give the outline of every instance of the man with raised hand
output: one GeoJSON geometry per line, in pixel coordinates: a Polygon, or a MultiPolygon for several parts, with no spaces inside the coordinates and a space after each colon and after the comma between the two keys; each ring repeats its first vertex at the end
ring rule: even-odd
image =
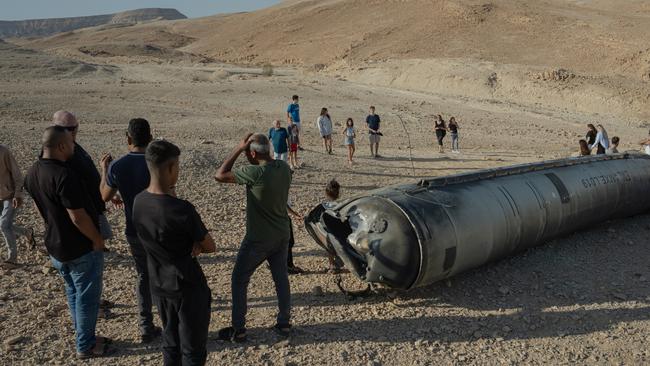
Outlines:
{"type": "Polygon", "coordinates": [[[147,254],[147,263],[152,295],[157,305],[163,326],[162,341],[163,361],[165,365],[204,365],[207,357],[206,345],[210,320],[211,293],[203,272],[196,258],[201,253],[213,253],[216,249],[215,244],[193,205],[189,202],[176,197],[175,188],[179,174],[179,163],[180,149],[172,143],[160,140],[150,143],[146,149],[145,157],[150,175],[150,183],[147,189],[137,195],[133,205],[133,224],[138,237],[147,254]]]}
{"type": "Polygon", "coordinates": [[[132,255],[135,262],[135,267],[137,275],[136,289],[139,311],[139,324],[142,343],[149,343],[161,334],[160,328],[154,326],[152,311],[152,300],[147,269],[147,258],[146,253],[138,237],[132,222],[132,215],[133,203],[136,195],[145,190],[150,184],[150,177],[145,158],[145,151],[152,138],[150,126],[147,120],[140,118],[136,118],[129,121],[126,137],[128,148],[128,154],[113,162],[110,154],[105,154],[101,160],[101,182],[100,189],[103,201],[108,202],[115,198],[118,191],[124,203],[125,221],[126,225],[125,234],[132,255]]]}
{"type": "Polygon", "coordinates": [[[219,168],[215,176],[216,180],[222,183],[236,183],[246,186],[247,201],[246,214],[246,233],[238,252],[232,275],[232,326],[219,330],[218,338],[222,340],[241,342],[246,341],[247,288],[251,277],[257,268],[266,260],[269,264],[278,299],[279,312],[274,330],[282,336],[288,336],[290,332],[290,291],[287,266],[288,244],[290,239],[289,220],[287,209],[288,193],[291,182],[291,172],[287,163],[281,160],[274,160],[270,155],[270,144],[268,138],[261,134],[247,134],[219,168]],[[233,164],[243,152],[251,165],[246,165],[233,171],[233,164]]]}
{"type": "Polygon", "coordinates": [[[95,335],[96,325],[102,289],[102,280],[104,261],[104,240],[99,231],[98,215],[81,179],[66,163],[74,155],[74,141],[71,133],[61,126],[53,126],[46,129],[42,141],[43,155],[28,171],[25,181],[26,189],[32,197],[46,226],[45,244],[53,265],[64,280],[66,293],[76,335],[77,358],[83,359],[106,355],[109,339],[95,335]]]}

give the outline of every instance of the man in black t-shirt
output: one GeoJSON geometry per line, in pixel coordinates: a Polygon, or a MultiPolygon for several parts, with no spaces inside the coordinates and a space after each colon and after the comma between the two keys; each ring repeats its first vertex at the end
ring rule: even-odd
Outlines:
{"type": "Polygon", "coordinates": [[[379,158],[378,150],[380,139],[381,134],[379,130],[381,121],[379,115],[375,114],[375,107],[370,105],[369,114],[366,118],[366,121],[369,132],[369,139],[371,152],[371,156],[375,158],[379,158]]]}
{"type": "Polygon", "coordinates": [[[106,210],[106,206],[103,200],[99,189],[100,185],[101,177],[91,156],[77,143],[76,139],[79,128],[79,124],[75,115],[66,111],[57,111],[53,116],[53,125],[60,126],[71,132],[74,143],[74,155],[66,162],[75,173],[79,176],[86,187],[92,203],[99,216],[100,233],[105,240],[112,239],[112,229],[105,215],[106,210]]]}
{"type": "Polygon", "coordinates": [[[77,356],[81,359],[105,355],[108,338],[96,337],[95,331],[100,299],[102,290],[103,258],[104,241],[99,232],[98,215],[78,175],[64,163],[74,154],[74,144],[72,136],[65,128],[54,126],[46,129],[43,139],[43,155],[28,171],[25,181],[25,187],[33,199],[46,225],[45,244],[53,265],[64,279],[66,293],[76,333],[76,342],[77,356]]]}
{"type": "Polygon", "coordinates": [[[187,201],[176,198],[175,188],[178,178],[180,149],[167,141],[154,141],[146,148],[145,157],[150,174],[150,183],[147,189],[136,196],[133,208],[133,223],[139,239],[147,254],[147,264],[153,298],[157,305],[163,326],[163,360],[165,365],[201,365],[205,363],[207,356],[206,346],[210,316],[211,293],[204,275],[196,257],[199,253],[213,253],[216,249],[214,242],[193,205],[187,201]]]}

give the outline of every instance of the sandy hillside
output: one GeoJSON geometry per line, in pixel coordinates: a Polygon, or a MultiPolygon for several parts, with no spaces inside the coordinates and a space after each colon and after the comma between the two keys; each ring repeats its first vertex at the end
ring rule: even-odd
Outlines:
{"type": "MultiPolygon", "coordinates": [[[[155,136],[175,141],[183,150],[178,194],[195,204],[217,243],[218,253],[200,258],[214,297],[209,344],[209,364],[260,365],[445,365],[648,364],[650,321],[649,215],[605,223],[435,285],[405,293],[387,293],[367,299],[346,300],[325,270],[327,261],[300,225],[296,225],[296,263],[308,272],[291,278],[295,334],[286,342],[269,331],[276,309],[269,271],[261,267],[250,284],[249,342],[240,346],[213,341],[218,329],[229,324],[230,274],[243,229],[245,193],[242,187],[217,185],[210,176],[246,131],[266,132],[274,118],[283,118],[290,95],[299,93],[304,124],[304,167],[296,171],[290,195],[298,210],[305,213],[323,199],[324,184],[333,177],[341,182],[344,196],[427,177],[568,156],[574,152],[588,122],[601,122],[622,139],[621,150],[638,150],[636,142],[650,127],[641,117],[610,118],[611,111],[596,113],[582,104],[599,100],[584,91],[602,85],[593,94],[612,92],[622,84],[632,94],[636,74],[605,66],[619,54],[611,50],[603,58],[568,55],[559,63],[544,54],[565,46],[533,35],[562,33],[550,14],[567,19],[566,27],[573,29],[577,18],[602,31],[608,18],[613,43],[629,51],[642,44],[648,7],[639,1],[525,2],[499,1],[486,13],[484,3],[460,1],[293,1],[253,13],[113,28],[93,28],[38,40],[11,40],[0,44],[0,143],[10,146],[24,172],[36,159],[39,138],[54,111],[63,108],[76,112],[82,122],[78,140],[97,161],[107,151],[118,157],[126,152],[124,133],[129,118],[146,117],[152,124],[155,136]],[[346,117],[352,117],[360,128],[369,104],[375,104],[383,120],[382,159],[370,159],[366,134],[360,133],[355,167],[347,167],[341,137],[336,136],[334,156],[324,154],[314,121],[321,107],[328,107],[338,129],[346,117]],[[456,44],[478,53],[457,54],[428,45],[417,36],[451,29],[434,22],[397,29],[382,37],[380,31],[410,16],[429,19],[422,9],[463,13],[456,44]],[[461,154],[437,153],[433,145],[431,115],[457,116],[461,125],[461,154]],[[309,58],[324,50],[327,28],[339,41],[359,36],[368,25],[368,39],[356,38],[355,57],[309,58]],[[500,21],[509,29],[531,27],[516,44],[521,50],[519,58],[503,42],[483,43],[500,21]],[[545,21],[512,25],[503,21],[522,2],[527,14],[545,21]],[[419,54],[410,56],[399,50],[396,32],[409,31],[419,54]],[[264,75],[261,68],[245,64],[268,62],[275,64],[273,75],[264,75]],[[291,42],[279,31],[282,26],[301,27],[291,42]],[[290,53],[304,58],[288,66],[281,56],[290,53]],[[368,14],[383,14],[386,22],[366,22],[368,14]],[[437,86],[453,81],[459,85],[453,92],[437,86]],[[528,84],[518,84],[515,76],[531,74],[528,84]],[[540,56],[527,63],[523,58],[530,50],[540,56]],[[319,16],[337,27],[316,26],[319,16]],[[313,63],[325,63],[326,69],[315,73],[313,63]],[[564,97],[548,98],[558,88],[564,97]],[[556,71],[565,67],[574,77],[556,71]],[[222,55],[231,46],[232,58],[222,55]],[[534,104],[529,98],[545,95],[534,104]],[[341,20],[346,13],[354,22],[341,20]]],[[[135,273],[123,235],[123,213],[114,210],[108,215],[116,234],[106,258],[105,298],[116,303],[108,319],[99,319],[99,332],[115,339],[117,350],[110,358],[83,363],[73,361],[73,339],[61,279],[53,273],[46,257],[20,242],[19,269],[0,269],[0,360],[5,364],[157,365],[162,362],[159,345],[139,345],[134,295],[135,273]]],[[[33,226],[41,237],[45,228],[29,201],[16,218],[19,225],[33,226]]],[[[361,289],[359,281],[346,274],[345,287],[361,289]]],[[[583,42],[596,42],[599,38],[584,31],[583,42]]],[[[597,52],[591,46],[579,52],[597,52]]],[[[643,54],[634,61],[643,65],[643,54]]]]}
{"type": "Polygon", "coordinates": [[[68,33],[30,42],[29,46],[68,56],[86,55],[104,58],[131,56],[139,58],[193,62],[215,60],[228,63],[290,65],[341,76],[361,82],[457,96],[469,95],[488,100],[503,100],[528,106],[575,110],[592,114],[594,118],[624,118],[637,121],[650,119],[648,85],[650,78],[650,50],[646,41],[650,36],[650,8],[646,2],[638,0],[594,1],[539,1],[411,0],[402,1],[378,0],[329,0],[325,1],[292,1],[259,11],[109,29],[97,28],[68,33]]]}

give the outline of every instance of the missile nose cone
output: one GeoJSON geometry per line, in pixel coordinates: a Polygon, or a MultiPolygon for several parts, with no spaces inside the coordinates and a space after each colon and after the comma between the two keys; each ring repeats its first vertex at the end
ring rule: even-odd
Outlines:
{"type": "Polygon", "coordinates": [[[390,201],[379,197],[371,196],[352,201],[340,209],[337,213],[327,210],[321,217],[320,228],[327,232],[328,241],[345,264],[360,277],[369,282],[385,284],[393,288],[407,289],[413,284],[419,272],[420,260],[420,249],[416,234],[409,220],[399,207],[390,201]]]}

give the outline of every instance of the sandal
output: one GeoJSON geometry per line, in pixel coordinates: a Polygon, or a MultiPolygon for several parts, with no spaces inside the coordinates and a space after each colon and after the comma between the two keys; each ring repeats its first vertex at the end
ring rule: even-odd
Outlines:
{"type": "Polygon", "coordinates": [[[283,337],[289,337],[291,333],[291,325],[289,324],[276,324],[273,329],[277,334],[283,337]]]}
{"type": "Polygon", "coordinates": [[[77,359],[81,360],[93,358],[106,356],[110,353],[110,349],[107,344],[103,343],[96,343],[95,346],[86,351],[82,352],[77,352],[77,359]]]}
{"type": "Polygon", "coordinates": [[[246,329],[235,330],[233,327],[227,327],[219,330],[217,334],[217,339],[219,340],[231,342],[240,343],[245,342],[247,338],[246,333],[246,329]]]}

